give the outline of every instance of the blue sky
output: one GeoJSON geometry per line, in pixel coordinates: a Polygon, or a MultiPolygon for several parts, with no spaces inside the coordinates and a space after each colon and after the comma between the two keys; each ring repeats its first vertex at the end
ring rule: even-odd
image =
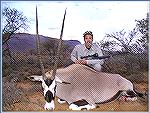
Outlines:
{"type": "Polygon", "coordinates": [[[66,40],[78,40],[82,43],[84,42],[83,39],[83,33],[88,30],[92,31],[94,35],[94,42],[96,41],[98,42],[103,39],[106,33],[110,33],[120,31],[123,29],[126,31],[132,30],[135,26],[135,19],[140,20],[146,17],[146,15],[149,10],[149,2],[147,1],[65,1],[67,2],[59,1],[35,1],[37,2],[29,1],[9,1],[3,2],[1,0],[2,9],[4,6],[8,6],[11,8],[15,8],[19,11],[23,12],[30,22],[29,24],[30,26],[28,33],[34,34],[36,33],[35,26],[35,10],[36,4],[38,8],[39,26],[39,34],[42,35],[57,38],[59,38],[60,34],[62,21],[65,9],[67,7],[67,11],[65,23],[63,39],[66,40]]]}

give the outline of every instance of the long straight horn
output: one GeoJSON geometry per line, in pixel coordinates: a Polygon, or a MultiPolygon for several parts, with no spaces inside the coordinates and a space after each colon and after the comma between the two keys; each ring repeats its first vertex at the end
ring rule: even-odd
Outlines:
{"type": "Polygon", "coordinates": [[[53,71],[51,79],[54,79],[55,77],[58,64],[58,60],[60,55],[60,52],[62,41],[63,32],[65,19],[66,13],[66,8],[65,11],[62,25],[61,32],[60,36],[59,43],[58,47],[55,61],[53,69],[53,71]]]}
{"type": "Polygon", "coordinates": [[[45,79],[45,72],[44,67],[41,56],[40,45],[40,40],[38,30],[38,18],[37,9],[37,5],[36,7],[36,44],[38,57],[41,69],[42,73],[43,79],[45,79]]]}

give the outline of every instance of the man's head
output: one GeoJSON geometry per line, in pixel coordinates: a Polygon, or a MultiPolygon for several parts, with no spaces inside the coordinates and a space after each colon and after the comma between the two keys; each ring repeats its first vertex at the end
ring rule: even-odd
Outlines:
{"type": "Polygon", "coordinates": [[[93,40],[93,35],[91,31],[86,31],[83,35],[86,48],[89,49],[91,48],[93,40]]]}

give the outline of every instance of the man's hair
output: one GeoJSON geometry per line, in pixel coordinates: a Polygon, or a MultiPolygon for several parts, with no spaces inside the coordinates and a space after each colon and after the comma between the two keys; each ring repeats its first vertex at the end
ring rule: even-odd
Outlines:
{"type": "Polygon", "coordinates": [[[91,35],[93,39],[93,35],[91,31],[86,31],[83,35],[84,39],[86,35],[91,35]]]}

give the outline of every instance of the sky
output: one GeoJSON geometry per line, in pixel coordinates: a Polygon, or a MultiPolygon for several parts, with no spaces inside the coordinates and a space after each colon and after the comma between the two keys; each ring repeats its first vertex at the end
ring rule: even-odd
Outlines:
{"type": "Polygon", "coordinates": [[[39,30],[39,34],[45,36],[47,36],[55,38],[59,38],[60,36],[61,29],[63,18],[64,13],[66,8],[67,8],[65,23],[63,35],[63,40],[78,40],[82,43],[84,43],[83,37],[83,33],[86,31],[92,31],[93,33],[94,38],[94,42],[98,42],[102,40],[104,38],[105,34],[116,32],[123,30],[123,29],[128,32],[134,28],[136,24],[135,20],[140,20],[147,17],[146,16],[146,15],[149,11],[149,2],[147,1],[35,1],[1,1],[1,8],[4,8],[6,6],[17,9],[19,11],[23,12],[23,13],[28,19],[30,28],[26,31],[21,31],[32,34],[36,34],[35,21],[35,11],[37,5],[38,10],[39,30]]]}

